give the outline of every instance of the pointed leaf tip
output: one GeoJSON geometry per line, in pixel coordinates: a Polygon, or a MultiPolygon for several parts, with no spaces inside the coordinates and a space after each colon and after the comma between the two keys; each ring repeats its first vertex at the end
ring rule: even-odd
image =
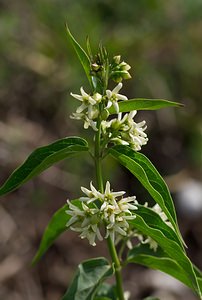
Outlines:
{"type": "Polygon", "coordinates": [[[35,149],[29,156],[22,165],[17,168],[10,176],[7,180],[0,188],[0,196],[8,193],[13,191],[32,178],[43,172],[43,171],[47,169],[51,166],[60,161],[66,159],[66,158],[82,151],[87,151],[88,147],[87,143],[84,139],[77,137],[68,137],[56,141],[48,145],[35,149]]]}
{"type": "Polygon", "coordinates": [[[77,41],[72,34],[68,26],[68,24],[66,24],[67,33],[71,43],[82,65],[87,77],[90,84],[92,87],[92,82],[90,72],[91,71],[90,66],[90,59],[86,52],[85,51],[77,41]]]}
{"type": "MultiPolygon", "coordinates": [[[[184,105],[180,103],[166,100],[162,99],[149,99],[141,98],[137,98],[135,99],[131,99],[119,102],[119,111],[122,112],[128,112],[134,110],[156,110],[164,108],[173,107],[183,107],[184,105]]],[[[109,113],[112,114],[116,113],[116,112],[113,106],[109,108],[109,113]]]]}

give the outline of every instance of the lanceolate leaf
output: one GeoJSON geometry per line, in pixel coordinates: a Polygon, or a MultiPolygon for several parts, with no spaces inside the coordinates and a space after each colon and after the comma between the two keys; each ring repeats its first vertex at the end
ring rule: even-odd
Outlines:
{"type": "Polygon", "coordinates": [[[155,240],[165,253],[180,266],[180,268],[184,270],[184,275],[183,279],[185,282],[185,277],[188,279],[186,280],[190,282],[190,287],[194,290],[200,295],[200,290],[199,286],[193,266],[189,259],[186,255],[184,251],[180,245],[175,241],[166,236],[165,235],[165,230],[161,231],[161,229],[156,229],[154,225],[152,224],[148,224],[149,222],[147,224],[147,218],[143,219],[143,217],[137,214],[135,219],[129,221],[130,224],[139,230],[139,231],[155,240]]]}
{"type": "Polygon", "coordinates": [[[152,228],[160,230],[164,236],[176,242],[182,249],[184,252],[184,249],[181,244],[181,241],[176,233],[172,228],[170,224],[170,226],[164,221],[162,219],[159,215],[159,214],[155,212],[155,211],[148,207],[146,207],[142,205],[135,205],[139,208],[136,210],[135,209],[135,214],[136,216],[140,216],[142,219],[146,221],[147,225],[148,225],[152,228]]]}
{"type": "Polygon", "coordinates": [[[75,39],[71,33],[68,27],[69,26],[66,26],[67,30],[68,36],[71,42],[78,57],[83,67],[89,81],[90,85],[92,85],[92,83],[90,73],[90,59],[87,54],[77,41],[75,39]]]}
{"type": "Polygon", "coordinates": [[[148,158],[144,155],[131,149],[130,147],[123,145],[118,145],[110,149],[111,155],[115,158],[131,172],[142,184],[147,190],[153,198],[159,205],[168,218],[171,223],[175,229],[179,237],[181,236],[178,228],[176,215],[175,210],[172,199],[167,186],[163,179],[148,158]]]}
{"type": "Polygon", "coordinates": [[[99,286],[105,279],[113,274],[113,270],[111,266],[108,261],[104,258],[97,258],[89,260],[83,262],[83,263],[79,264],[78,269],[74,278],[69,288],[63,297],[62,300],[93,300],[99,286]]]}
{"type": "Polygon", "coordinates": [[[53,143],[46,146],[41,147],[32,152],[30,156],[26,159],[24,163],[12,173],[8,179],[0,189],[0,195],[6,194],[14,190],[35,176],[39,174],[54,164],[74,154],[79,152],[88,150],[88,146],[85,140],[78,137],[68,137],[56,141],[53,143]]]}
{"type": "MultiPolygon", "coordinates": [[[[128,255],[127,260],[128,263],[136,263],[141,264],[150,268],[159,270],[172,276],[194,290],[196,292],[195,288],[193,289],[193,286],[191,280],[190,282],[190,278],[182,266],[174,259],[168,256],[168,254],[159,247],[158,248],[156,252],[149,248],[149,245],[144,244],[140,244],[131,250],[128,255]]],[[[200,278],[197,278],[198,281],[200,281],[200,278]]]]}
{"type": "MultiPolygon", "coordinates": [[[[34,258],[33,259],[32,264],[35,264],[45,253],[57,238],[67,229],[66,225],[69,220],[71,217],[70,215],[66,214],[66,210],[68,209],[68,205],[66,203],[65,205],[55,212],[45,230],[38,250],[34,258]]],[[[71,202],[78,207],[81,206],[81,202],[78,200],[72,200],[71,202]]]]}
{"type": "MultiPolygon", "coordinates": [[[[166,100],[158,99],[153,99],[135,98],[137,99],[133,99],[122,101],[119,102],[119,111],[122,112],[128,112],[134,110],[157,110],[162,108],[171,107],[178,107],[183,106],[183,105],[179,103],[166,100]]],[[[115,114],[116,112],[113,106],[111,108],[110,106],[109,113],[111,114],[115,114]]]]}

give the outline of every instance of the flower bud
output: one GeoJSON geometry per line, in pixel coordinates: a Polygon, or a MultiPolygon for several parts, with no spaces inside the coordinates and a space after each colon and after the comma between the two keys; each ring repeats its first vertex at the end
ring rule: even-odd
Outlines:
{"type": "Polygon", "coordinates": [[[121,56],[119,55],[115,56],[113,58],[114,63],[118,65],[120,62],[121,56]]]}
{"type": "Polygon", "coordinates": [[[91,69],[96,72],[100,70],[99,69],[102,67],[96,63],[92,63],[94,64],[91,64],[91,69]]]}
{"type": "Polygon", "coordinates": [[[108,116],[109,118],[109,113],[107,109],[105,109],[101,112],[101,116],[102,120],[107,120],[108,116]]]}
{"type": "Polygon", "coordinates": [[[124,61],[120,63],[119,66],[120,69],[123,70],[127,71],[131,69],[131,66],[125,62],[124,61]]]}
{"type": "Polygon", "coordinates": [[[124,79],[130,79],[131,77],[130,73],[127,71],[121,71],[122,77],[124,79]]]}

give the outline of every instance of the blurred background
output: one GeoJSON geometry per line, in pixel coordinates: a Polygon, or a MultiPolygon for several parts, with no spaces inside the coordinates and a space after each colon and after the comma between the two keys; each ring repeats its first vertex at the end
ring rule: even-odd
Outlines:
{"type": "MultiPolygon", "coordinates": [[[[87,91],[89,87],[85,75],[67,38],[65,23],[66,21],[75,37],[84,48],[88,34],[95,53],[100,39],[112,56],[121,54],[123,59],[132,66],[131,73],[132,79],[125,82],[122,92],[130,98],[138,97],[167,99],[183,103],[185,107],[178,109],[164,109],[154,112],[139,112],[137,120],[146,120],[148,127],[149,144],[143,148],[143,152],[149,157],[168,183],[174,198],[181,230],[188,247],[187,251],[193,262],[202,269],[202,93],[202,0],[172,0],[168,1],[152,0],[129,0],[125,1],[113,0],[34,0],[0,0],[0,182],[3,183],[13,169],[21,163],[33,149],[69,135],[81,135],[90,140],[88,134],[79,122],[70,120],[69,116],[79,104],[70,96],[70,92],[79,93],[80,86],[84,86],[87,91]]],[[[0,206],[0,300],[53,300],[60,299],[67,287],[77,264],[82,260],[92,257],[107,255],[106,247],[102,244],[91,248],[85,240],[81,242],[77,235],[71,232],[64,233],[36,267],[31,267],[30,262],[36,251],[44,229],[52,214],[65,203],[67,198],[71,199],[81,195],[80,186],[89,186],[89,181],[94,178],[92,162],[89,157],[81,156],[56,165],[16,191],[1,199],[0,206]]],[[[139,300],[152,294],[164,300],[182,299],[187,300],[197,299],[192,292],[176,281],[161,273],[133,265],[124,274],[125,287],[132,292],[131,299],[139,300]]],[[[140,202],[150,201],[149,196],[131,175],[116,165],[115,161],[108,159],[104,164],[105,178],[112,181],[114,190],[126,189],[129,195],[136,194],[140,202]]]]}

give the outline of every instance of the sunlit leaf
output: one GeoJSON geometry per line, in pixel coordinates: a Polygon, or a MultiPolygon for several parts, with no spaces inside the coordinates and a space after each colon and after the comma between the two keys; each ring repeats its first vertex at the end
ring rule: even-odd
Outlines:
{"type": "Polygon", "coordinates": [[[90,72],[90,59],[87,54],[77,41],[75,39],[71,33],[67,25],[66,25],[68,36],[78,57],[83,67],[90,84],[92,87],[92,82],[90,72]]]}
{"type": "MultiPolygon", "coordinates": [[[[157,242],[160,247],[161,247],[168,257],[175,261],[183,271],[182,280],[186,285],[189,280],[190,286],[196,293],[200,294],[200,290],[199,286],[194,269],[193,265],[180,245],[166,234],[165,230],[161,230],[161,228],[157,229],[158,227],[154,226],[155,220],[152,225],[150,221],[147,224],[147,218],[143,219],[145,216],[141,216],[141,214],[137,214],[135,219],[129,221],[129,223],[145,235],[150,237],[157,242]]],[[[130,253],[128,257],[128,263],[130,260],[130,253]]],[[[177,276],[173,270],[173,276],[177,276]]],[[[167,264],[164,271],[166,270],[167,264]]],[[[180,278],[177,279],[181,280],[180,278]]]]}
{"type": "MultiPolygon", "coordinates": [[[[138,99],[133,99],[122,101],[119,102],[119,111],[122,112],[128,112],[134,110],[157,110],[162,108],[171,107],[178,107],[183,106],[183,105],[179,103],[161,99],[152,99],[136,98],[138,99]]],[[[115,114],[116,112],[114,107],[112,105],[109,109],[109,113],[111,114],[115,114]]]]}
{"type": "MultiPolygon", "coordinates": [[[[173,230],[172,225],[169,226],[166,222],[162,220],[158,213],[155,212],[155,211],[148,207],[146,207],[142,205],[136,205],[138,209],[134,211],[136,216],[140,216],[142,219],[146,221],[147,225],[148,225],[152,228],[160,230],[164,236],[176,242],[182,249],[184,252],[184,249],[181,244],[181,241],[175,231],[173,230]]],[[[139,220],[137,218],[137,220],[133,222],[133,224],[137,221],[139,220]]]]}
{"type": "Polygon", "coordinates": [[[109,153],[115,158],[131,172],[141,183],[147,190],[153,198],[159,205],[175,229],[180,239],[181,239],[181,235],[178,228],[176,215],[174,205],[170,193],[166,184],[161,176],[154,166],[146,156],[140,153],[133,150],[129,147],[124,145],[118,145],[110,149],[109,153]]]}
{"type": "MultiPolygon", "coordinates": [[[[149,268],[159,270],[177,279],[186,285],[190,288],[192,288],[196,293],[195,286],[193,289],[193,285],[189,275],[179,263],[174,259],[170,257],[169,256],[162,248],[158,247],[157,251],[154,252],[153,250],[148,247],[150,246],[145,244],[141,244],[135,247],[129,252],[127,260],[128,263],[136,263],[149,267],[149,268]]],[[[198,280],[199,282],[199,277],[198,280]]]]}
{"type": "Polygon", "coordinates": [[[6,194],[16,189],[29,180],[42,172],[47,169],[54,164],[71,156],[82,151],[88,151],[88,146],[85,140],[78,137],[68,137],[56,141],[53,143],[46,146],[41,147],[33,151],[23,164],[14,171],[0,189],[0,195],[6,194]]]}
{"type": "Polygon", "coordinates": [[[104,258],[94,258],[96,259],[91,259],[83,262],[78,265],[78,268],[75,276],[69,288],[61,300],[90,300],[94,299],[94,297],[100,284],[107,278],[113,274],[113,270],[111,266],[108,261],[104,258]]]}

